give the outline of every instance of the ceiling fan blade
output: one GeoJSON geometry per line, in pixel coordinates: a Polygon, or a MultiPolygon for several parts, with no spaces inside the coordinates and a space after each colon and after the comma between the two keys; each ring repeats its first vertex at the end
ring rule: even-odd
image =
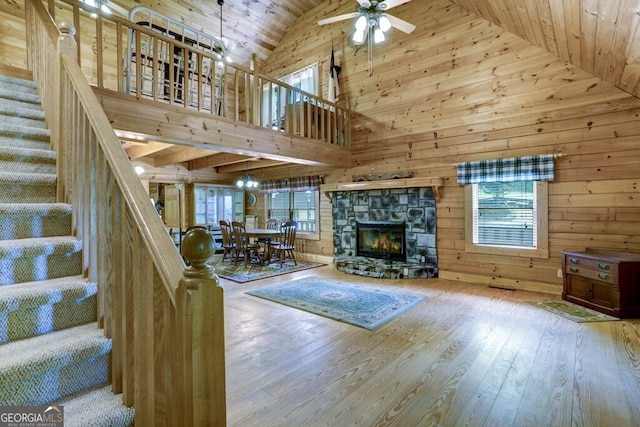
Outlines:
{"type": "Polygon", "coordinates": [[[356,0],[361,7],[366,8],[370,8],[371,4],[369,1],[365,0],[356,0]]]}
{"type": "Polygon", "coordinates": [[[395,17],[391,15],[385,14],[391,24],[392,27],[397,28],[397,29],[406,33],[409,34],[415,30],[416,26],[410,23],[399,18],[395,17]]]}
{"type": "Polygon", "coordinates": [[[361,15],[359,12],[355,12],[347,14],[341,15],[340,15],[323,19],[319,20],[318,23],[319,25],[323,25],[341,21],[344,20],[357,17],[361,15]]]}
{"type": "Polygon", "coordinates": [[[384,0],[378,4],[378,8],[385,11],[408,2],[412,0],[384,0]]]}

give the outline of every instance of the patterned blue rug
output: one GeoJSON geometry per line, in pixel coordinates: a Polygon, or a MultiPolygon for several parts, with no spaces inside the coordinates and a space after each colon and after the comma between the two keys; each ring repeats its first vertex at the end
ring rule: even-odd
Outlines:
{"type": "Polygon", "coordinates": [[[388,290],[321,279],[307,278],[281,285],[274,285],[245,292],[248,294],[330,318],[373,330],[406,312],[427,299],[426,297],[388,290]]]}

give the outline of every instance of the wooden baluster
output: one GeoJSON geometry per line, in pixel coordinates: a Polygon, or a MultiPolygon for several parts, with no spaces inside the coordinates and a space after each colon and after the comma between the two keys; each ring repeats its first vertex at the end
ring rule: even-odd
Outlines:
{"type": "Polygon", "coordinates": [[[182,351],[182,365],[183,379],[181,383],[184,388],[182,406],[184,425],[226,426],[226,420],[224,318],[223,293],[213,267],[206,262],[215,254],[214,240],[204,227],[196,227],[187,232],[183,240],[182,254],[191,264],[185,271],[176,293],[176,307],[182,351]]]}

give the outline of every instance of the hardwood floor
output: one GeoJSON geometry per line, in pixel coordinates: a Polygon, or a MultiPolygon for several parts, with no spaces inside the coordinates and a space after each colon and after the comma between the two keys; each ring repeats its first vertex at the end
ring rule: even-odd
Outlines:
{"type": "Polygon", "coordinates": [[[575,323],[527,304],[529,300],[552,298],[545,294],[503,290],[439,279],[415,280],[379,280],[344,274],[329,266],[239,285],[221,278],[221,286],[225,289],[227,364],[228,426],[433,426],[640,426],[640,320],[588,323],[575,323]],[[247,290],[310,276],[319,276],[380,287],[399,288],[429,297],[427,301],[374,331],[370,331],[245,294],[247,290]]]}

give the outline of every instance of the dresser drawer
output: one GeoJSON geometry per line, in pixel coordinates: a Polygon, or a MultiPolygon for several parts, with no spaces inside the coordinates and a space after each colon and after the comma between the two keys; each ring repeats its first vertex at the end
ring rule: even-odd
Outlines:
{"type": "Polygon", "coordinates": [[[566,269],[565,274],[568,274],[578,276],[608,283],[613,284],[617,284],[617,275],[604,271],[599,271],[580,267],[572,266],[568,266],[566,269]]]}
{"type": "Polygon", "coordinates": [[[571,267],[575,267],[579,269],[587,269],[617,275],[618,271],[618,262],[611,262],[607,260],[599,259],[595,259],[591,257],[577,255],[575,254],[565,254],[565,263],[564,261],[565,272],[575,274],[571,269],[571,267]]]}

